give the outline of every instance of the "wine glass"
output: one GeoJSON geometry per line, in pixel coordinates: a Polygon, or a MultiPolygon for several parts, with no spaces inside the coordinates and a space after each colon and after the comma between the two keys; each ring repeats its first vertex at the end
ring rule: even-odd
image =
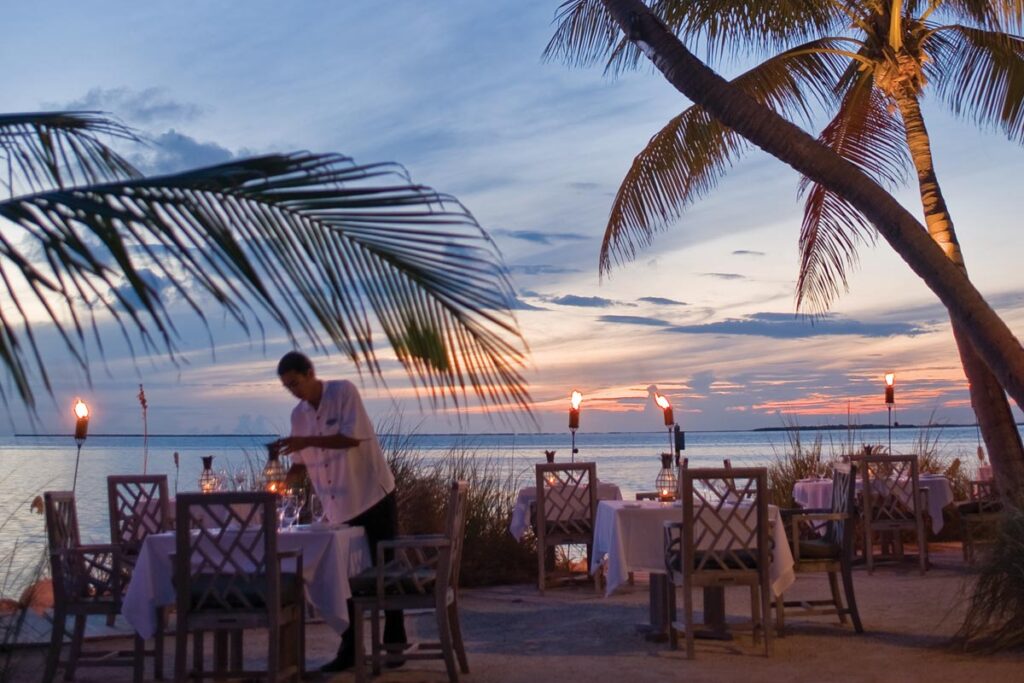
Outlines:
{"type": "Polygon", "coordinates": [[[319,524],[323,523],[325,516],[325,511],[322,500],[315,493],[310,495],[309,502],[309,509],[312,519],[315,524],[319,524]]]}
{"type": "Polygon", "coordinates": [[[279,512],[280,529],[284,530],[288,530],[293,526],[299,515],[300,507],[296,496],[290,495],[281,496],[279,512]]]}

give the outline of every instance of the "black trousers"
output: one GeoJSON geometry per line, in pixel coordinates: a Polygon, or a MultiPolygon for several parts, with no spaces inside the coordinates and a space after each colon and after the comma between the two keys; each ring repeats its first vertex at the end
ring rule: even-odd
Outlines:
{"type": "MultiPolygon", "coordinates": [[[[393,539],[398,535],[397,495],[392,491],[375,505],[348,521],[349,526],[360,526],[364,528],[371,554],[371,562],[376,562],[377,546],[380,541],[393,539]]],[[[384,643],[405,643],[407,639],[404,622],[403,610],[385,610],[384,643]]],[[[350,599],[348,603],[349,626],[342,636],[342,641],[338,651],[338,655],[354,653],[353,626],[355,617],[353,604],[350,599]]]]}

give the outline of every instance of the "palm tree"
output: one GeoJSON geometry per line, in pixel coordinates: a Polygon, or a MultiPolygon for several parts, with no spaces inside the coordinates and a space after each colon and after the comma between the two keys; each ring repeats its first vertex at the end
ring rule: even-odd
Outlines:
{"type": "Polygon", "coordinates": [[[303,153],[266,155],[160,177],[144,177],[102,140],[135,140],[135,133],[97,112],[0,114],[0,152],[6,160],[8,200],[0,201],[0,271],[3,299],[0,309],[0,361],[21,402],[34,407],[37,380],[52,394],[52,386],[36,329],[40,321],[53,326],[68,353],[89,376],[90,348],[100,348],[110,325],[132,346],[178,358],[177,310],[184,306],[205,323],[210,312],[218,309],[249,333],[264,334],[263,319],[283,329],[294,344],[299,336],[319,350],[335,347],[375,380],[383,377],[376,336],[382,335],[416,387],[435,405],[461,404],[473,393],[485,407],[512,407],[529,412],[530,397],[521,370],[527,350],[510,307],[513,294],[497,248],[468,211],[454,198],[412,182],[402,167],[390,163],[358,164],[340,155],[303,153]]]}
{"type": "MultiPolygon", "coordinates": [[[[874,88],[865,88],[864,68],[846,68],[843,61],[861,55],[847,48],[848,36],[814,37],[833,34],[852,21],[848,5],[795,0],[763,4],[735,1],[682,3],[667,1],[654,3],[653,10],[638,0],[570,0],[562,5],[560,26],[547,52],[586,65],[611,54],[614,66],[635,64],[641,54],[649,58],[673,85],[697,105],[668,124],[637,160],[616,201],[602,253],[602,269],[607,269],[611,254],[620,259],[631,257],[638,245],[649,244],[654,230],[676,218],[685,203],[707,191],[744,145],[742,137],[793,166],[818,187],[810,191],[819,208],[805,222],[805,258],[799,296],[818,295],[823,306],[845,281],[843,268],[852,256],[853,239],[835,226],[848,227],[851,218],[864,226],[872,223],[949,308],[958,339],[969,338],[964,370],[974,375],[981,363],[968,363],[975,349],[999,380],[981,391],[972,376],[973,401],[994,401],[1003,394],[1000,383],[1024,406],[1024,360],[1019,342],[966,279],[964,268],[951,262],[935,244],[929,245],[926,230],[863,171],[867,168],[889,181],[899,179],[899,154],[893,158],[893,126],[878,122],[880,97],[874,88]],[[681,45],[672,28],[687,38],[699,35],[716,51],[730,38],[751,38],[759,46],[777,50],[795,39],[804,41],[727,83],[681,45]],[[826,103],[844,93],[839,100],[862,130],[844,130],[837,123],[824,133],[846,143],[878,138],[888,142],[865,164],[862,158],[864,143],[849,148],[847,161],[778,114],[808,114],[814,98],[826,103]],[[822,234],[834,239],[813,244],[822,234]]],[[[1021,86],[1013,80],[1019,55],[1014,37],[980,40],[976,29],[950,33],[964,37],[947,53],[974,63],[988,55],[998,68],[993,83],[986,86],[980,70],[964,78],[980,93],[979,113],[999,116],[1000,94],[1012,104],[1021,86]]],[[[1000,6],[968,0],[954,5],[989,25],[1022,21],[1020,2],[1000,6]]],[[[1007,492],[1014,494],[1024,486],[1024,463],[1014,427],[1017,450],[1007,459],[1001,451],[992,451],[993,461],[1007,492]]],[[[1007,130],[1020,130],[1019,107],[1009,107],[1007,130]]],[[[931,203],[932,186],[921,194],[931,203]]],[[[890,81],[897,83],[899,71],[889,73],[890,81]]],[[[886,81],[880,70],[872,79],[886,81]]],[[[920,147],[920,134],[910,145],[920,147]]]]}

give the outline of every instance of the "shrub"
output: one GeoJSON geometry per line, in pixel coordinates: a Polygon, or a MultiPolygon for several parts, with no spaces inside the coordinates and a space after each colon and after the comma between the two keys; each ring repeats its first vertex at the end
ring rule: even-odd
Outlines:
{"type": "Polygon", "coordinates": [[[834,458],[822,459],[823,439],[821,432],[816,433],[812,442],[809,446],[803,442],[799,427],[794,421],[786,425],[787,441],[781,454],[773,448],[773,459],[768,468],[768,484],[772,494],[772,502],[782,508],[791,508],[796,506],[791,494],[795,484],[798,480],[820,476],[831,476],[834,458]]]}

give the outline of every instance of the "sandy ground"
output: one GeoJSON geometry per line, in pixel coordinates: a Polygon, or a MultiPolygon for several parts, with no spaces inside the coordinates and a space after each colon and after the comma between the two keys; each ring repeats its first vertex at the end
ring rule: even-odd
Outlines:
{"type": "MultiPolygon", "coordinates": [[[[961,562],[959,544],[932,546],[932,569],[922,577],[913,563],[880,565],[872,576],[862,568],[855,571],[856,592],[866,633],[858,635],[832,617],[789,617],[785,637],[775,639],[773,656],[766,658],[739,622],[749,618],[749,593],[743,588],[727,590],[728,620],[737,622],[736,640],[726,643],[698,641],[696,660],[688,660],[664,643],[647,642],[634,627],[647,619],[647,584],[642,581],[609,599],[597,594],[591,586],[557,588],[539,596],[535,586],[521,585],[463,591],[462,618],[471,671],[464,681],[496,683],[540,683],[546,681],[783,681],[789,683],[831,681],[1024,681],[1024,654],[981,657],[958,652],[948,644],[959,624],[971,575],[961,562]]],[[[410,683],[447,681],[442,661],[409,663],[402,669],[385,672],[377,681],[410,683]]],[[[312,670],[332,656],[339,638],[321,623],[308,625],[307,665],[312,670]]],[[[34,647],[18,653],[19,672],[12,680],[40,680],[43,651],[34,647]]],[[[817,575],[800,576],[787,598],[827,596],[827,582],[817,575]]],[[[129,669],[81,669],[76,680],[110,683],[130,680],[129,669]]],[[[259,632],[246,633],[246,657],[252,667],[259,667],[265,639],[259,632]]],[[[432,614],[407,615],[410,634],[433,635],[432,614]]],[[[351,673],[329,675],[310,673],[310,681],[353,681],[351,673]]],[[[87,647],[108,647],[110,640],[92,642],[87,647]]],[[[165,669],[170,676],[173,664],[169,655],[165,669]]]]}

